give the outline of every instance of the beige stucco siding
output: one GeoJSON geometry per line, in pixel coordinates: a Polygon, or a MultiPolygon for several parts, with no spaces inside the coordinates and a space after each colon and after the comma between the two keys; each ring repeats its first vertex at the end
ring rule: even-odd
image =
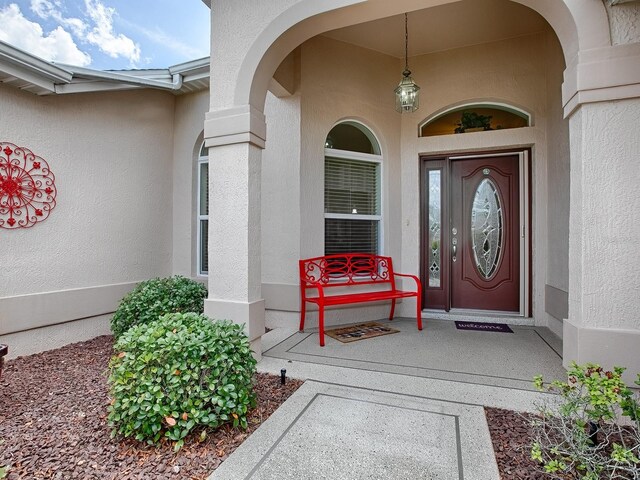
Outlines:
{"type": "Polygon", "coordinates": [[[47,160],[56,177],[57,205],[47,220],[29,229],[0,230],[0,334],[105,313],[115,305],[118,299],[134,282],[171,273],[172,187],[171,175],[174,96],[152,90],[40,97],[0,84],[0,134],[2,140],[26,147],[47,160]]]}
{"type": "Polygon", "coordinates": [[[197,160],[203,139],[203,126],[205,113],[208,109],[209,94],[207,90],[197,93],[176,97],[175,106],[174,140],[173,145],[173,208],[172,259],[173,273],[188,276],[197,276],[196,256],[197,236],[196,204],[197,192],[197,160]]]}
{"type": "Polygon", "coordinates": [[[546,219],[547,223],[547,247],[545,294],[544,310],[548,316],[548,325],[558,335],[562,336],[562,320],[567,318],[569,281],[568,262],[569,233],[570,183],[570,161],[568,120],[563,118],[561,86],[564,63],[556,37],[550,33],[546,40],[548,55],[546,77],[548,127],[547,132],[547,185],[548,199],[546,219]]]}
{"type": "Polygon", "coordinates": [[[379,140],[383,159],[382,170],[383,201],[382,205],[383,225],[383,252],[393,256],[400,257],[400,199],[398,195],[400,188],[400,117],[395,111],[393,91],[397,83],[399,61],[393,57],[359,47],[323,37],[316,37],[302,45],[302,131],[301,176],[302,206],[301,241],[302,257],[309,257],[324,254],[324,143],[331,128],[340,121],[348,119],[360,121],[370,129],[379,140]]]}

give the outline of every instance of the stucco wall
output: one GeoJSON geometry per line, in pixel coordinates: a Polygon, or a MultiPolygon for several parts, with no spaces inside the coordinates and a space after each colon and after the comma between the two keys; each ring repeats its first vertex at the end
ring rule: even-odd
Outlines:
{"type": "Polygon", "coordinates": [[[370,128],[380,141],[383,160],[382,173],[384,232],[383,236],[384,252],[395,257],[400,257],[400,178],[399,174],[400,158],[400,117],[395,111],[394,98],[392,92],[397,83],[398,60],[393,57],[324,37],[315,37],[302,45],[302,101],[301,196],[302,200],[301,225],[301,254],[304,258],[324,254],[324,143],[331,128],[341,120],[352,119],[360,121],[370,128]]]}
{"type": "Polygon", "coordinates": [[[566,366],[572,361],[598,363],[607,368],[617,365],[628,367],[626,379],[631,385],[640,369],[640,356],[637,349],[640,344],[640,318],[638,314],[638,287],[640,283],[640,262],[634,253],[640,236],[640,197],[637,193],[637,182],[640,177],[640,163],[638,159],[640,139],[636,132],[640,98],[583,105],[570,119],[571,160],[571,186],[569,309],[569,318],[564,323],[564,344],[563,361],[566,366]]]}
{"type": "Polygon", "coordinates": [[[40,97],[0,84],[0,136],[3,140],[27,147],[48,161],[56,177],[57,205],[47,220],[29,229],[0,230],[0,334],[52,323],[112,312],[118,299],[134,282],[171,272],[171,245],[172,195],[171,174],[174,97],[154,90],[40,97]]]}
{"type": "Polygon", "coordinates": [[[563,117],[561,84],[563,79],[564,61],[556,36],[549,32],[546,37],[548,55],[546,88],[547,92],[547,115],[548,119],[547,140],[547,185],[548,197],[547,216],[548,232],[547,241],[548,245],[546,265],[547,270],[546,279],[545,312],[550,315],[548,325],[560,336],[562,332],[562,319],[567,318],[569,281],[568,262],[569,234],[570,179],[570,161],[568,120],[563,117]]]}
{"type": "Polygon", "coordinates": [[[638,286],[640,282],[640,270],[635,249],[640,233],[640,197],[637,193],[637,182],[640,177],[640,163],[637,156],[640,151],[640,138],[636,131],[640,98],[607,103],[586,104],[570,119],[571,139],[571,164],[572,200],[570,245],[571,265],[582,267],[570,270],[570,302],[569,319],[578,327],[640,330],[640,318],[637,313],[638,286]]]}
{"type": "Polygon", "coordinates": [[[203,126],[205,114],[208,110],[209,95],[207,91],[175,97],[175,121],[173,151],[173,247],[172,264],[173,273],[189,277],[197,277],[197,230],[196,209],[197,187],[197,160],[203,139],[203,126]]]}
{"type": "MultiPolygon", "coordinates": [[[[401,253],[400,166],[400,116],[396,113],[392,92],[397,83],[399,63],[396,58],[324,37],[316,37],[301,45],[301,93],[300,218],[300,259],[324,254],[324,143],[331,128],[341,120],[350,119],[360,121],[370,128],[380,141],[383,159],[382,178],[383,252],[400,260],[401,253]]],[[[334,311],[328,316],[327,322],[331,323],[339,318],[346,319],[358,313],[347,309],[341,314],[334,311]]],[[[373,315],[385,316],[388,306],[373,315]]]]}
{"type": "Polygon", "coordinates": [[[300,165],[300,94],[278,99],[268,92],[265,107],[267,122],[268,140],[262,156],[262,188],[261,211],[262,235],[262,292],[268,309],[285,310],[296,310],[298,302],[297,261],[300,257],[300,228],[301,188],[300,165]]]}
{"type": "Polygon", "coordinates": [[[640,3],[634,2],[611,6],[608,0],[603,0],[604,4],[606,8],[610,26],[612,44],[616,45],[640,42],[640,3]]]}

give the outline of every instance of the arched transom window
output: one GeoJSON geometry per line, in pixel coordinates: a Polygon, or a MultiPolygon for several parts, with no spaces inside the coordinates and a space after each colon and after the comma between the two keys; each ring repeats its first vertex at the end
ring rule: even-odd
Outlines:
{"type": "Polygon", "coordinates": [[[420,137],[444,135],[517,128],[531,126],[531,115],[517,107],[500,103],[473,103],[447,109],[434,115],[420,125],[420,137]]]}
{"type": "Polygon", "coordinates": [[[382,223],[381,200],[381,170],[382,158],[379,144],[372,132],[362,124],[354,121],[345,121],[332,128],[325,141],[325,191],[324,195],[325,217],[325,254],[350,253],[381,253],[382,223]]]}

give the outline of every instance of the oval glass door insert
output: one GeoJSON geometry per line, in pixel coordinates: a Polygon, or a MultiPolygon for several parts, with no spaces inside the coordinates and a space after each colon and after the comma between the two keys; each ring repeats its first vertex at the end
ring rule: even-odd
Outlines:
{"type": "Polygon", "coordinates": [[[480,183],[474,196],[471,215],[471,226],[472,248],[477,269],[481,276],[488,280],[496,272],[500,259],[500,254],[503,247],[503,227],[504,223],[502,207],[496,186],[492,180],[485,178],[480,183]]]}

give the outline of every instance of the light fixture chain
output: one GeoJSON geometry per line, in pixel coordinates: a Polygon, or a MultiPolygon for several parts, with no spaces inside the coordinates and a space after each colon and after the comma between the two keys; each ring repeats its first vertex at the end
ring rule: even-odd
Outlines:
{"type": "Polygon", "coordinates": [[[409,14],[405,13],[405,71],[409,70],[408,69],[408,15],[409,14]]]}

